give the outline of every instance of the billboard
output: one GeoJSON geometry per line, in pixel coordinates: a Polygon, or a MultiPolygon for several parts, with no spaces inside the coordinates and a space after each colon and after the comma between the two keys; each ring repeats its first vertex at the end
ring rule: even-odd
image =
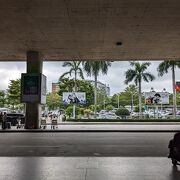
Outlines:
{"type": "Polygon", "coordinates": [[[86,104],[86,93],[84,92],[63,92],[63,103],[66,104],[86,104]]]}
{"type": "Polygon", "coordinates": [[[21,78],[21,102],[28,103],[38,103],[45,104],[46,102],[46,76],[40,73],[22,73],[21,78]]]}
{"type": "Polygon", "coordinates": [[[169,93],[167,92],[145,92],[145,104],[149,105],[154,104],[169,104],[169,93]]]}

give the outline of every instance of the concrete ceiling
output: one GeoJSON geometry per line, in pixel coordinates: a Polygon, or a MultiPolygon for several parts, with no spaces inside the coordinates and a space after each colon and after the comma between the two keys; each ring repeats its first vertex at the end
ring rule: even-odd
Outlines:
{"type": "Polygon", "coordinates": [[[0,0],[0,60],[26,60],[26,51],[31,50],[35,50],[41,52],[46,60],[100,60],[134,60],[138,59],[145,60],[180,59],[180,0],[0,0]],[[122,42],[122,46],[117,46],[116,42],[122,42]]]}

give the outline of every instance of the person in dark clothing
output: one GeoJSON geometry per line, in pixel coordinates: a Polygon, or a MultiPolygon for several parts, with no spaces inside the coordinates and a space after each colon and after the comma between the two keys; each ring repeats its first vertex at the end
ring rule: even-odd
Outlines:
{"type": "Polygon", "coordinates": [[[174,149],[175,147],[179,149],[180,149],[180,133],[176,133],[174,136],[174,138],[170,140],[168,147],[170,151],[169,152],[168,158],[172,158],[173,156],[174,149]]]}
{"type": "Polygon", "coordinates": [[[2,120],[2,129],[6,129],[6,124],[7,118],[7,114],[8,113],[4,112],[2,120]]]}
{"type": "Polygon", "coordinates": [[[3,120],[3,112],[0,112],[0,121],[2,124],[3,120]]]}

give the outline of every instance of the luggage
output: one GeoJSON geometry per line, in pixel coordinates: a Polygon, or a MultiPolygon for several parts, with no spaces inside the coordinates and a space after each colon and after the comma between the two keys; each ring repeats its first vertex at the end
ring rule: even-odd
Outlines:
{"type": "Polygon", "coordinates": [[[11,123],[9,122],[2,122],[2,129],[11,129],[11,123]]]}
{"type": "Polygon", "coordinates": [[[180,162],[180,133],[176,133],[174,136],[174,137],[171,141],[170,139],[169,145],[168,147],[170,151],[169,154],[168,158],[171,158],[173,166],[174,165],[180,165],[180,164],[177,163],[180,162]]]}

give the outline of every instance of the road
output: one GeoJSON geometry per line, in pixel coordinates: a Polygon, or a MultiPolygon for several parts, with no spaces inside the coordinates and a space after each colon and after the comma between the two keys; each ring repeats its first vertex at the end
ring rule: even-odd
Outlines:
{"type": "Polygon", "coordinates": [[[82,156],[80,157],[87,156],[112,157],[117,157],[115,156],[124,157],[166,157],[168,153],[168,148],[167,148],[169,140],[172,138],[174,133],[161,133],[163,132],[155,133],[128,133],[124,132],[108,133],[80,133],[75,133],[0,133],[0,156],[48,156],[82,156]]]}

